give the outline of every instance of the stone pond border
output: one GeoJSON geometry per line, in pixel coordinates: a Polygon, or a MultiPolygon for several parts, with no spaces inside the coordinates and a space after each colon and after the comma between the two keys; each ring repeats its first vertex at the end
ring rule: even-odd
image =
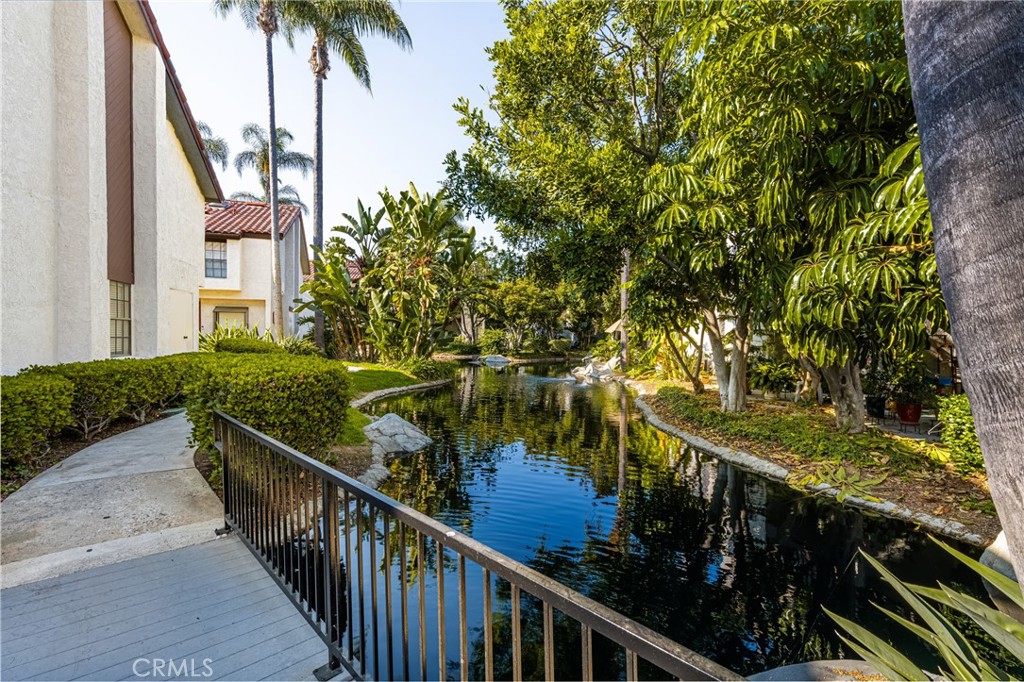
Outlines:
{"type": "MultiPolygon", "coordinates": [[[[787,479],[790,472],[784,467],[746,452],[717,445],[703,438],[687,432],[661,419],[642,396],[637,396],[634,402],[652,426],[687,443],[696,450],[753,473],[790,485],[787,479]]],[[[877,513],[888,517],[912,522],[940,535],[954,538],[980,548],[989,546],[987,541],[958,522],[915,511],[890,501],[875,502],[851,495],[845,498],[844,504],[877,513]]],[[[807,486],[808,490],[825,494],[834,498],[840,493],[839,489],[821,483],[813,486],[807,486]]]]}
{"type": "MultiPolygon", "coordinates": [[[[370,392],[349,402],[350,407],[357,410],[362,407],[373,402],[392,396],[423,391],[453,383],[454,379],[448,378],[406,386],[394,387],[370,392]]],[[[380,454],[373,454],[370,466],[356,480],[376,490],[390,475],[390,471],[386,468],[384,456],[380,454]]]]}

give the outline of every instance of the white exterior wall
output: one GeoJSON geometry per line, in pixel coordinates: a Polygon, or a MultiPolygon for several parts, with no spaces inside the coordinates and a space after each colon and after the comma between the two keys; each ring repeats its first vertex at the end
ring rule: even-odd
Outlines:
{"type": "MultiPolygon", "coordinates": [[[[227,278],[204,278],[200,292],[201,302],[200,322],[202,331],[208,333],[214,329],[214,308],[218,306],[231,307],[247,307],[249,311],[249,327],[258,327],[261,332],[270,327],[272,278],[271,255],[272,244],[269,238],[248,237],[227,240],[227,278]]],[[[294,299],[299,298],[303,278],[302,265],[302,251],[304,244],[302,231],[294,225],[281,241],[283,299],[285,311],[285,332],[291,336],[305,332],[296,324],[299,316],[289,310],[295,307],[294,299]]]]}
{"type": "Polygon", "coordinates": [[[2,97],[0,167],[0,239],[2,246],[2,289],[0,363],[5,374],[27,365],[91,359],[109,351],[108,288],[106,274],[105,108],[102,5],[97,3],[0,3],[2,97]]]}
{"type": "MultiPolygon", "coordinates": [[[[99,2],[1,2],[0,7],[0,69],[2,145],[0,152],[0,365],[6,374],[28,365],[109,358],[109,286],[107,277],[106,142],[103,4],[99,2]]],[[[166,117],[166,75],[156,45],[138,32],[140,17],[127,17],[133,30],[133,104],[135,163],[135,284],[133,288],[133,354],[146,357],[182,349],[175,337],[189,334],[194,347],[196,314],[191,316],[192,331],[170,330],[167,303],[172,297],[180,309],[183,293],[197,300],[203,241],[195,236],[194,225],[203,217],[203,200],[198,184],[166,117]]]]}

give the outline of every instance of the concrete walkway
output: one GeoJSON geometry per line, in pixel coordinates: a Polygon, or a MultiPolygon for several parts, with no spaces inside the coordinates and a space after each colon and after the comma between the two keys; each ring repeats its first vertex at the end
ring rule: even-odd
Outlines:
{"type": "Polygon", "coordinates": [[[193,465],[194,449],[187,446],[190,424],[182,413],[111,437],[85,448],[43,473],[1,502],[2,546],[0,550],[0,583],[4,588],[93,568],[213,540],[215,529],[223,524],[223,505],[193,465]]]}

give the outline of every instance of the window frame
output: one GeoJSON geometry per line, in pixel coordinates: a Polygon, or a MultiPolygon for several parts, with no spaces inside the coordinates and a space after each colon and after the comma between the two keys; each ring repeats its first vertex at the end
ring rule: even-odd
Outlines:
{"type": "Polygon", "coordinates": [[[206,278],[217,279],[228,279],[227,252],[227,244],[226,240],[206,240],[204,244],[204,273],[206,278]],[[214,254],[211,258],[211,246],[214,247],[212,253],[214,254]],[[211,265],[214,266],[211,272],[211,265]],[[224,274],[215,274],[221,272],[224,274]]]}
{"type": "Polygon", "coordinates": [[[108,279],[109,285],[108,291],[110,335],[109,333],[110,358],[118,358],[131,357],[133,350],[132,327],[133,317],[132,284],[108,279]]]}

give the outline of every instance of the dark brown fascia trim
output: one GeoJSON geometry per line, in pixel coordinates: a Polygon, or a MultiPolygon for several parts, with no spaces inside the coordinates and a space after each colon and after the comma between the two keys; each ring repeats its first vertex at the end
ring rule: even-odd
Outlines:
{"type": "Polygon", "coordinates": [[[164,62],[167,77],[171,84],[177,101],[184,114],[207,173],[211,181],[214,192],[214,197],[204,197],[208,201],[224,201],[224,195],[206,150],[179,80],[170,58],[169,51],[163,38],[148,0],[137,0],[150,33],[158,47],[164,62]]]}

